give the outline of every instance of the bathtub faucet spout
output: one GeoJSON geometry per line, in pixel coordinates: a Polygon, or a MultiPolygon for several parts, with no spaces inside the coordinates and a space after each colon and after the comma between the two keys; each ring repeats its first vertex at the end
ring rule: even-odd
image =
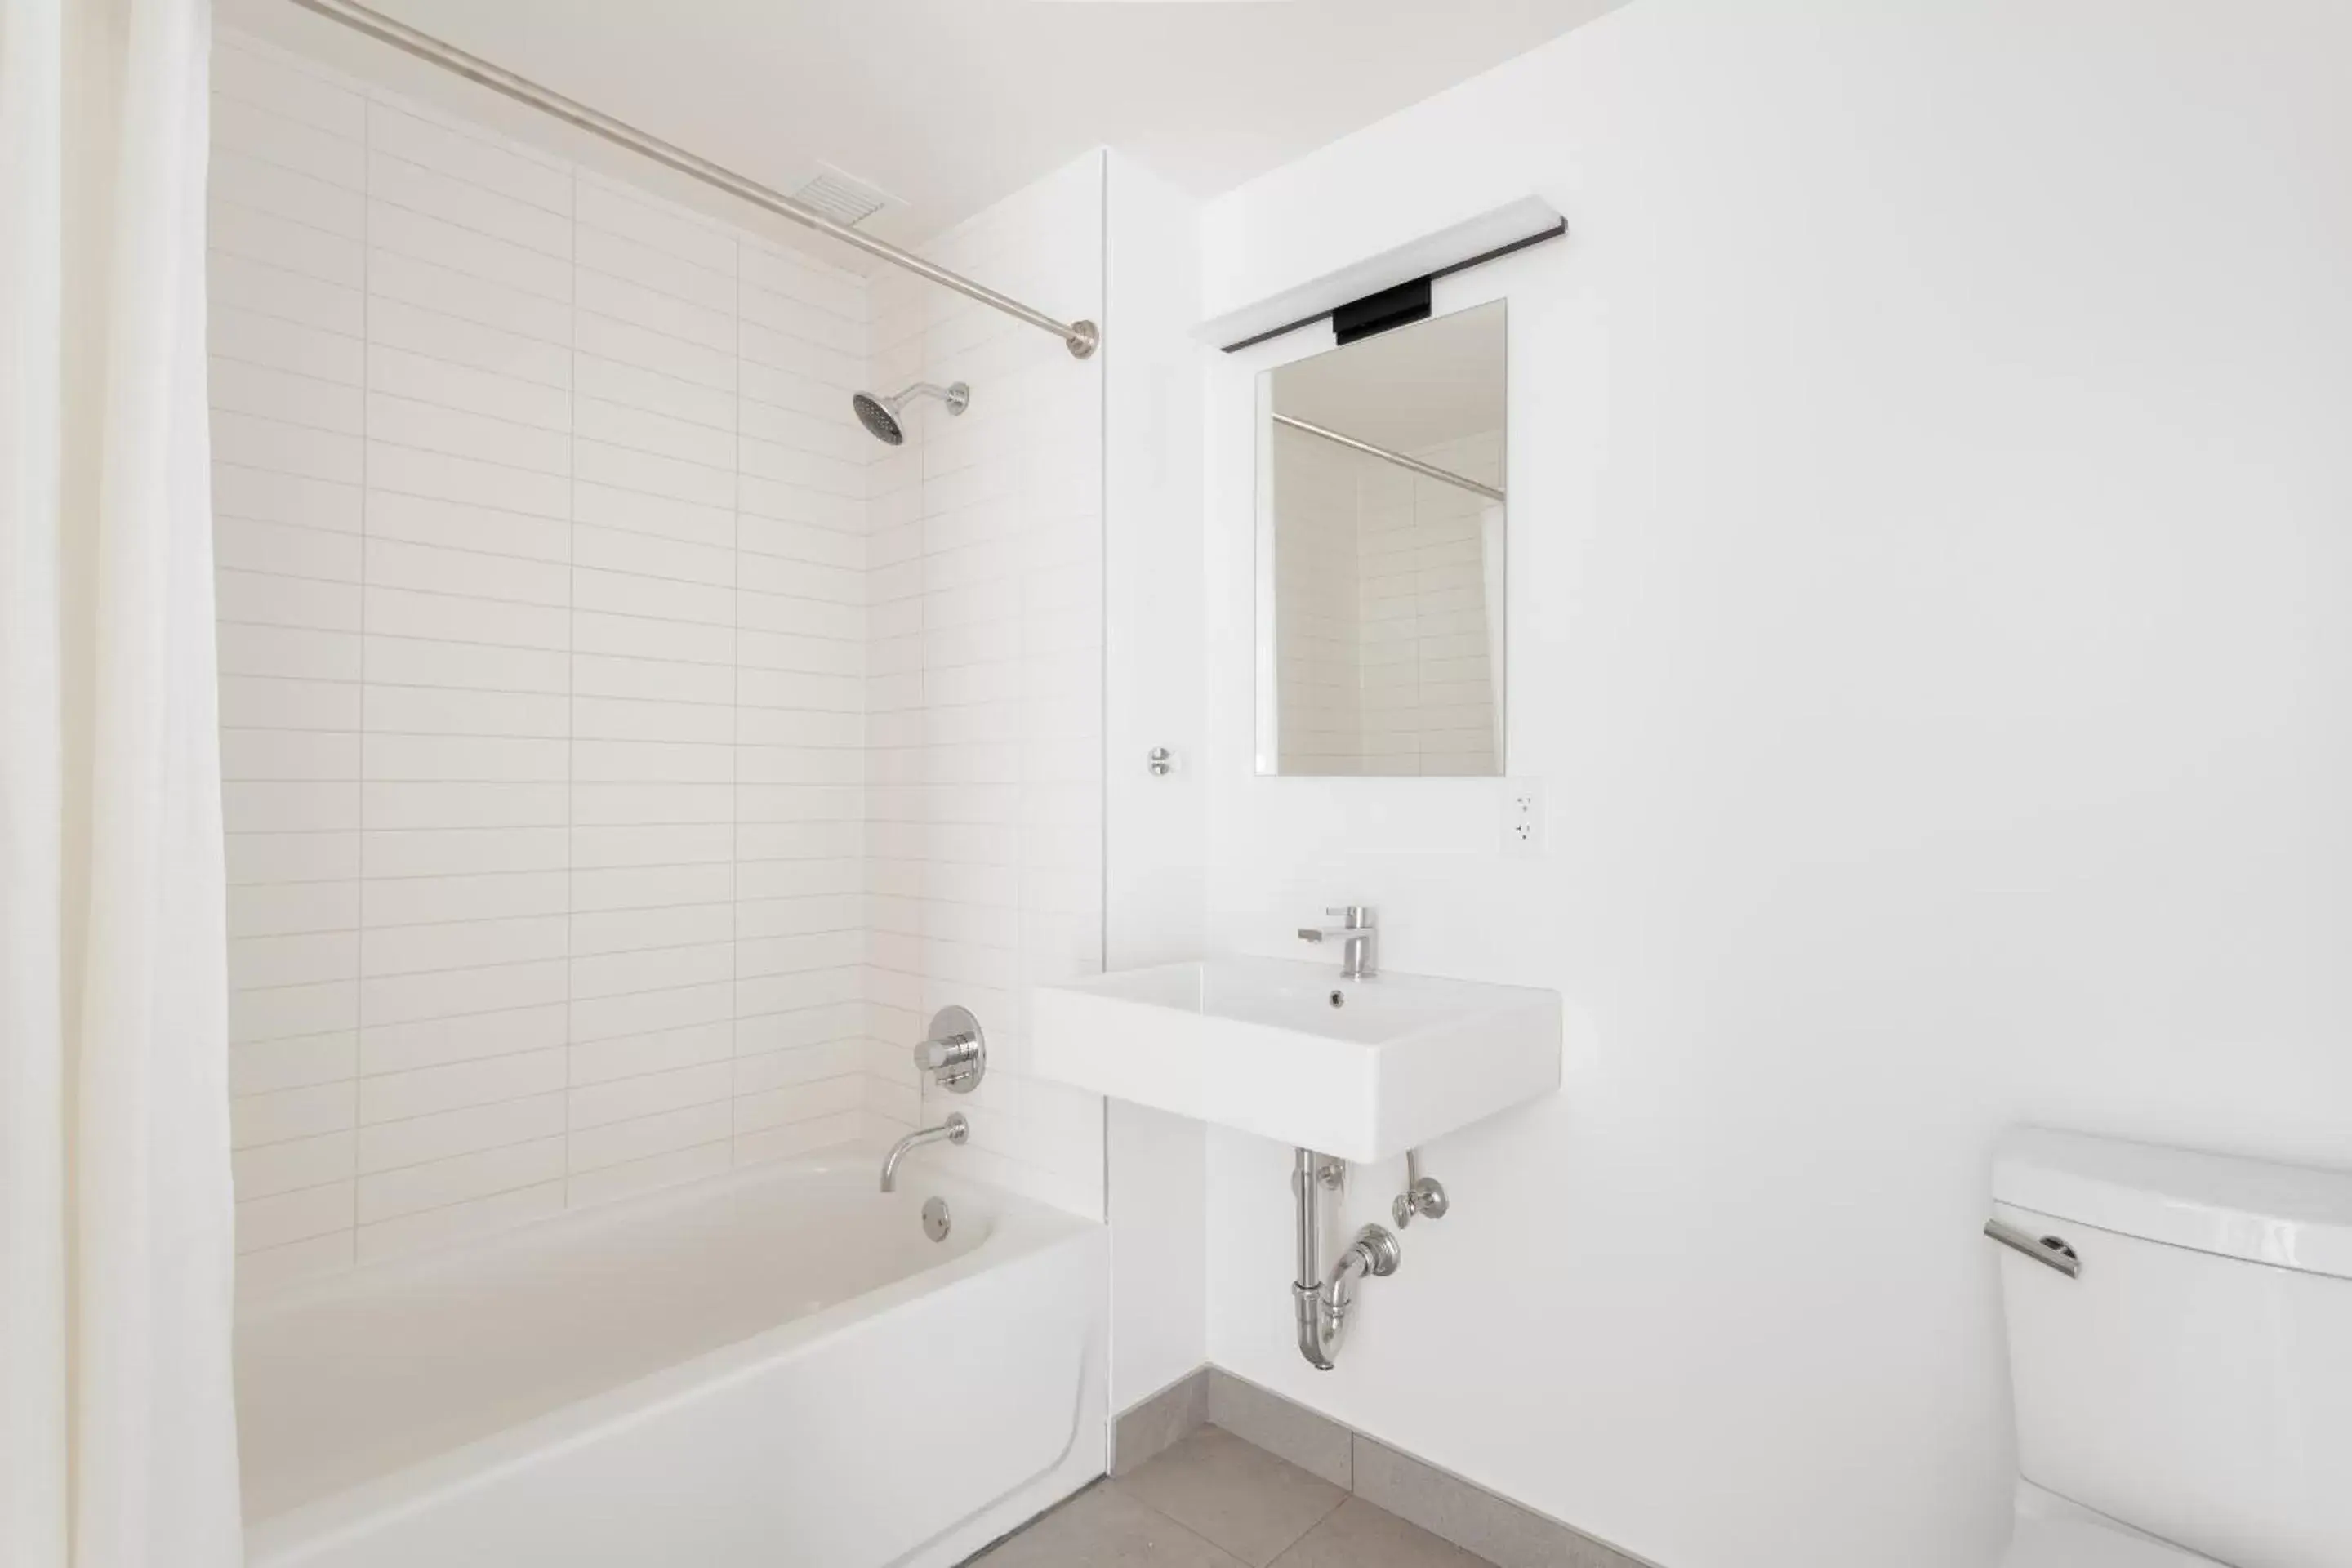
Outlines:
{"type": "Polygon", "coordinates": [[[944,1124],[914,1131],[898,1140],[887,1155],[880,1173],[880,1191],[886,1194],[895,1192],[897,1170],[903,1158],[915,1148],[941,1141],[961,1145],[968,1141],[970,1131],[968,1120],[962,1112],[950,1114],[944,1124]]]}

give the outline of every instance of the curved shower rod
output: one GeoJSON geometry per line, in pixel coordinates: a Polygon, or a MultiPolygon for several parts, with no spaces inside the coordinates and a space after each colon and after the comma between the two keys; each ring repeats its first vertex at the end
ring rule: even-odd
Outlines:
{"type": "Polygon", "coordinates": [[[289,0],[293,5],[349,27],[702,182],[1060,337],[1075,358],[1090,358],[1101,340],[1097,323],[1082,320],[1066,323],[889,243],[836,221],[801,202],[352,0],[289,0]]]}

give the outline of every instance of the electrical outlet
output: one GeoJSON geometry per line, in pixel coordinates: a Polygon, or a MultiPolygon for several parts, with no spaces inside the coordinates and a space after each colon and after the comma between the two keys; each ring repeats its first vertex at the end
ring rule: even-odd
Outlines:
{"type": "Polygon", "coordinates": [[[1503,797],[1502,835],[1504,854],[1514,856],[1538,856],[1545,849],[1545,811],[1541,779],[1528,777],[1506,779],[1503,797]]]}

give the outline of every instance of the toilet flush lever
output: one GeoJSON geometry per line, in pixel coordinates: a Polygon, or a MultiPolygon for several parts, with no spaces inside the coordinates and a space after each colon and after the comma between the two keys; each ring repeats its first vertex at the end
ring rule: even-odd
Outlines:
{"type": "Polygon", "coordinates": [[[1990,1219],[1984,1226],[1984,1234],[2002,1245],[2055,1269],[2070,1279],[2079,1278],[2082,1266],[2076,1251],[2061,1237],[2051,1236],[2037,1237],[2000,1219],[1990,1219]]]}

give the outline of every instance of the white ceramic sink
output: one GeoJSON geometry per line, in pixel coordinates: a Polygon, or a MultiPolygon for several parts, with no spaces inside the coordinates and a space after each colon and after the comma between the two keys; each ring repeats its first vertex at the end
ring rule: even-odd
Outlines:
{"type": "Polygon", "coordinates": [[[1219,958],[1122,972],[1037,988],[1033,1002],[1034,1070],[1042,1077],[1358,1162],[1386,1159],[1558,1088],[1561,1059],[1561,1004],[1554,992],[1396,973],[1360,981],[1341,979],[1336,965],[1257,958],[1219,958]]]}

